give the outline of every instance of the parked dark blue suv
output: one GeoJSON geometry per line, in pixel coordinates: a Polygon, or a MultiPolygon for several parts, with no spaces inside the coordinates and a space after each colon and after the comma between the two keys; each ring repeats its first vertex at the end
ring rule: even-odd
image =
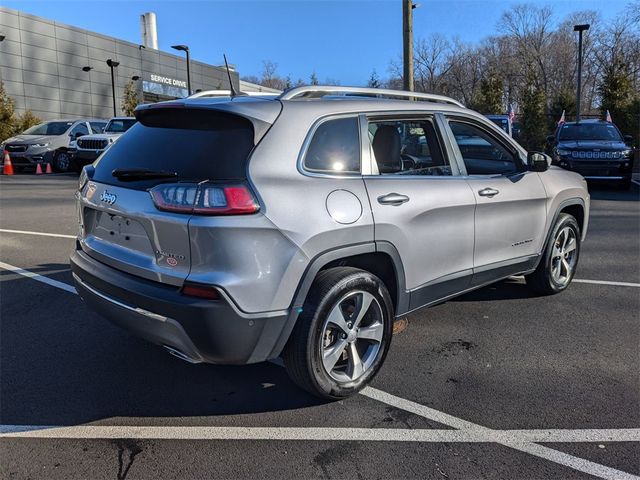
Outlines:
{"type": "Polygon", "coordinates": [[[562,123],[556,130],[555,134],[548,137],[548,142],[553,146],[552,151],[553,163],[561,167],[582,174],[588,181],[599,181],[614,182],[623,188],[628,189],[631,185],[633,161],[633,149],[625,143],[632,140],[631,136],[621,134],[619,130],[613,123],[599,120],[583,120],[578,123],[574,122],[562,123]]]}

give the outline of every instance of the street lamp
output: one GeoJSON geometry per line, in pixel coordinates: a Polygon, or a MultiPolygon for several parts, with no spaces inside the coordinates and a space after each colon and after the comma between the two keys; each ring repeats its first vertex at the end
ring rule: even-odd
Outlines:
{"type": "Polygon", "coordinates": [[[183,51],[186,53],[187,75],[188,94],[190,97],[191,93],[190,70],[190,54],[189,47],[186,45],[175,45],[170,47],[172,48],[179,51],[183,51]]]}
{"type": "Polygon", "coordinates": [[[89,72],[94,68],[90,66],[86,66],[82,67],[82,69],[84,72],[89,72]]]}
{"type": "Polygon", "coordinates": [[[131,77],[131,80],[136,81],[140,79],[140,76],[136,75],[135,75],[131,77]]]}
{"type": "Polygon", "coordinates": [[[574,26],[574,31],[577,31],[579,35],[578,48],[578,61],[577,84],[576,114],[576,122],[579,123],[580,121],[581,107],[581,85],[582,63],[582,44],[583,32],[590,28],[590,24],[583,24],[574,26]]]}
{"type": "Polygon", "coordinates": [[[114,73],[114,68],[118,67],[120,63],[120,62],[111,59],[107,59],[106,61],[107,65],[110,67],[111,75],[112,91],[113,107],[113,111],[115,117],[117,115],[116,104],[115,82],[114,73]]]}

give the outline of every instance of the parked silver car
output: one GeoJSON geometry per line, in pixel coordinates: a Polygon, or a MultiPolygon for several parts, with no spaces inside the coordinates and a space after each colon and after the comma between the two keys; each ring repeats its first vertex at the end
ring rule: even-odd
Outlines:
{"type": "Polygon", "coordinates": [[[91,120],[53,120],[36,125],[19,134],[4,141],[0,146],[0,150],[6,150],[9,154],[13,165],[18,169],[29,167],[35,167],[39,164],[51,163],[55,171],[66,172],[70,170],[72,166],[69,150],[74,147],[74,143],[82,136],[102,132],[107,122],[99,119],[91,120]]]}
{"type": "Polygon", "coordinates": [[[275,98],[195,98],[137,107],[137,124],[81,175],[78,195],[79,236],[71,264],[78,292],[91,307],[115,323],[190,362],[245,364],[282,357],[293,382],[317,396],[334,399],[349,396],[364,386],[377,374],[389,349],[394,318],[513,275],[524,275],[528,284],[543,295],[564,291],[574,276],[589,217],[589,197],[584,180],[578,174],[550,166],[548,155],[528,153],[488,119],[447,97],[387,90],[313,86],[295,88],[275,98]]]}

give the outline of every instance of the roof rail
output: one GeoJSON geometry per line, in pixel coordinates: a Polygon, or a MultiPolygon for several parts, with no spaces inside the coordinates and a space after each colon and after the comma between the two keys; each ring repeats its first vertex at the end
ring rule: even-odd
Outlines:
{"type": "MultiPolygon", "coordinates": [[[[215,97],[227,97],[231,96],[231,90],[206,90],[204,91],[197,92],[186,98],[190,99],[208,97],[206,98],[215,97]]],[[[245,96],[266,97],[274,97],[279,94],[268,92],[258,92],[250,91],[248,92],[241,92],[241,94],[245,96]]]]}
{"type": "Polygon", "coordinates": [[[410,98],[438,103],[445,103],[465,108],[463,104],[449,97],[439,95],[416,92],[402,91],[398,90],[360,87],[324,86],[312,85],[314,86],[303,86],[294,88],[283,93],[278,98],[281,100],[291,100],[297,98],[321,98],[327,95],[344,94],[351,95],[380,96],[393,97],[410,98]]]}

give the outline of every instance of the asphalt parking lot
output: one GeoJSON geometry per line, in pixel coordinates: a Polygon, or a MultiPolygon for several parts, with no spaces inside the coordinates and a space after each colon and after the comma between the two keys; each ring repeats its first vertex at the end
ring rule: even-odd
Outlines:
{"type": "Polygon", "coordinates": [[[352,399],[326,404],[296,389],[278,364],[271,363],[240,367],[190,365],[164,353],[161,349],[131,337],[89,311],[73,290],[68,263],[75,231],[74,175],[0,177],[0,477],[9,479],[296,478],[439,478],[640,478],[640,193],[637,184],[628,192],[593,187],[590,226],[574,285],[560,296],[532,297],[521,279],[512,279],[409,316],[407,328],[394,337],[390,354],[374,384],[352,399]]]}

